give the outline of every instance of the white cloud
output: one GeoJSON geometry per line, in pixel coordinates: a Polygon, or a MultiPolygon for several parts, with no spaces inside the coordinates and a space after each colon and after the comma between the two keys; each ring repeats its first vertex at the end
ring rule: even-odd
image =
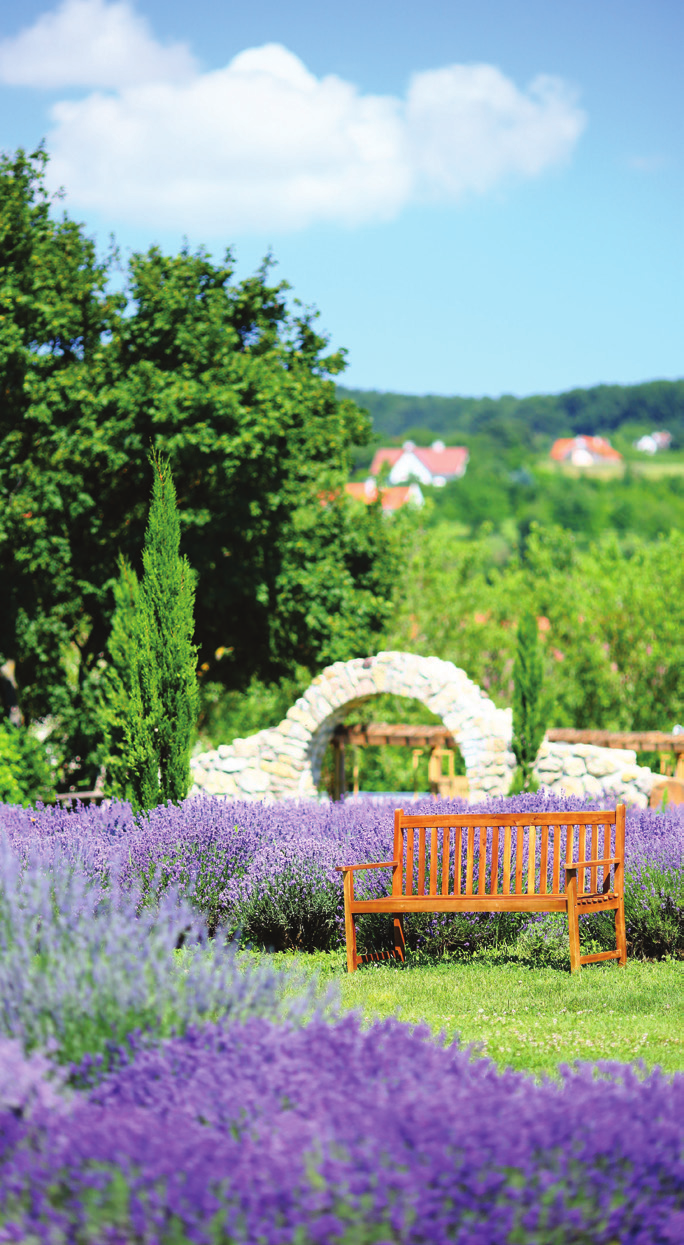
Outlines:
{"type": "MultiPolygon", "coordinates": [[[[168,227],[214,238],[244,231],[297,229],[322,220],[350,225],[394,218],[411,201],[429,199],[453,202],[469,193],[485,193],[507,178],[530,178],[569,157],[584,126],[584,116],[562,81],[540,76],[524,92],[492,65],[451,66],[414,75],[405,98],[364,94],[335,75],[317,79],[292,52],[276,44],[245,50],[221,70],[188,73],[189,55],[181,48],[161,48],[128,6],[96,0],[68,0],[52,18],[45,17],[13,42],[44,47],[48,22],[66,22],[77,9],[89,14],[78,58],[68,46],[61,61],[52,40],[53,59],[42,58],[42,81],[117,87],[53,106],[53,129],[48,139],[52,183],[65,186],[72,207],[100,210],[112,222],[168,227]],[[109,41],[111,57],[97,51],[109,41]]],[[[7,77],[6,45],[0,44],[0,71],[7,77]]],[[[24,52],[23,81],[28,81],[30,56],[24,52]]]]}
{"type": "Polygon", "coordinates": [[[177,44],[165,47],[155,40],[145,19],[136,14],[126,0],[109,3],[104,0],[64,0],[59,8],[38,18],[34,25],[21,31],[15,37],[0,40],[0,80],[6,84],[48,88],[75,86],[94,87],[125,87],[138,82],[183,79],[196,71],[196,62],[185,45],[177,44]]]}

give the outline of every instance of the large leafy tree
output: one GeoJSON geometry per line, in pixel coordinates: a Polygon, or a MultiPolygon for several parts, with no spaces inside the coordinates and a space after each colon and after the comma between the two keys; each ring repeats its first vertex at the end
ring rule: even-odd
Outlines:
{"type": "Polygon", "coordinates": [[[200,666],[206,676],[238,688],[254,676],[275,680],[304,665],[312,671],[326,662],[370,651],[386,617],[394,560],[377,509],[350,507],[339,487],[347,474],[351,447],[368,437],[367,417],[350,401],[338,399],[333,378],[344,366],[343,353],[329,354],[310,314],[288,310],[286,285],[272,281],[268,262],[251,278],[237,282],[231,255],[218,265],[203,251],[167,257],[155,248],[131,258],[124,292],[110,293],[111,263],[98,260],[93,242],[66,215],[58,221],[44,189],[44,153],[19,154],[0,160],[0,563],[6,592],[0,627],[0,653],[15,659],[23,712],[28,720],[53,714],[66,741],[77,785],[93,778],[98,734],[97,685],[104,667],[120,554],[137,570],[145,531],[149,449],[170,458],[178,496],[183,551],[198,574],[195,617],[200,666]]]}

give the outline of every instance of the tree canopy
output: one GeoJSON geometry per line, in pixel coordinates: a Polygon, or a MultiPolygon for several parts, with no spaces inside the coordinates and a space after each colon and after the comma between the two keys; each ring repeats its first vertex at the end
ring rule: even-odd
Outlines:
{"type": "Polygon", "coordinates": [[[53,714],[69,742],[73,765],[93,771],[98,733],[97,685],[105,665],[119,555],[138,568],[146,521],[149,450],[169,456],[177,489],[183,551],[197,575],[196,636],[202,673],[231,687],[244,686],[253,675],[274,680],[303,665],[312,671],[333,660],[370,652],[387,615],[394,560],[378,507],[351,507],[340,486],[347,477],[351,447],[369,437],[368,419],[352,401],[338,397],[333,379],[344,367],[344,352],[328,353],[311,313],[288,307],[286,283],[273,281],[268,260],[253,277],[237,281],[232,254],[218,264],[203,250],[168,256],[155,247],[129,259],[121,292],[111,289],[118,257],[98,258],[94,242],[65,214],[58,220],[44,186],[45,154],[20,152],[0,159],[0,557],[6,602],[0,622],[0,653],[15,660],[23,712],[29,720],[53,714]]]}

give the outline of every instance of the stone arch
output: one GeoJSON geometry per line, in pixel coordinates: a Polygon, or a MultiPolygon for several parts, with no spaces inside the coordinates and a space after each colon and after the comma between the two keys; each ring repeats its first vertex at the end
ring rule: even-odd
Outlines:
{"type": "Polygon", "coordinates": [[[448,661],[401,652],[381,652],[376,656],[335,663],[320,673],[278,726],[201,755],[193,763],[194,789],[237,798],[275,799],[315,797],[324,753],[334,730],[350,711],[383,692],[417,700],[440,717],[458,744],[465,763],[471,800],[508,792],[515,763],[510,747],[512,729],[510,709],[500,711],[463,670],[448,661]]]}

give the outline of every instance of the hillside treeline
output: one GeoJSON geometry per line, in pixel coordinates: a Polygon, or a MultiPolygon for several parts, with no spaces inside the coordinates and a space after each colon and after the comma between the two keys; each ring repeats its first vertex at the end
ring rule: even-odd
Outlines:
{"type": "Polygon", "coordinates": [[[557,437],[590,434],[606,435],[614,440],[616,433],[622,431],[628,439],[655,428],[667,428],[673,435],[672,449],[684,449],[684,380],[670,381],[660,380],[631,386],[601,385],[586,389],[576,389],[556,395],[543,394],[520,398],[507,394],[497,399],[408,395],[338,387],[339,395],[351,399],[370,413],[376,437],[383,439],[412,439],[418,444],[428,444],[435,436],[451,444],[478,437],[494,440],[502,451],[547,451],[551,441],[557,437]]]}

